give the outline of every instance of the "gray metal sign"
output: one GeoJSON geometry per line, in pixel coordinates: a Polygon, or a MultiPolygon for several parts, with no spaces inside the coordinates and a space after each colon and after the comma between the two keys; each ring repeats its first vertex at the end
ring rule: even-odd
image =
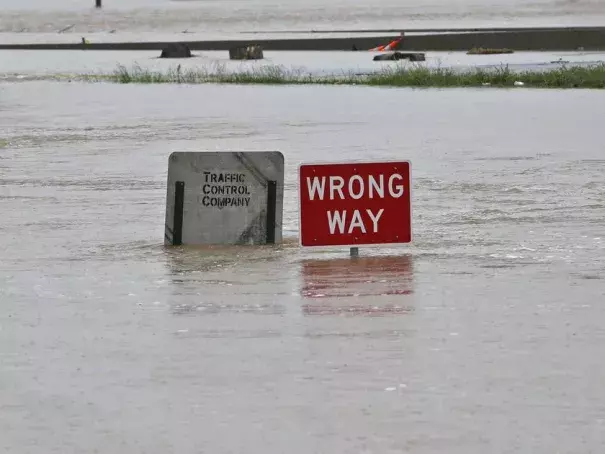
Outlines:
{"type": "Polygon", "coordinates": [[[284,184],[284,155],[280,152],[174,152],[169,156],[164,243],[168,245],[254,244],[276,244],[282,241],[283,192],[284,184]]]}

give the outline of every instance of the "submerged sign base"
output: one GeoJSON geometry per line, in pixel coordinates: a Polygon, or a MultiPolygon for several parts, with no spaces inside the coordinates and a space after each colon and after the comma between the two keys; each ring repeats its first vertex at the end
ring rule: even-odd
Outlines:
{"type": "Polygon", "coordinates": [[[284,155],[280,152],[174,152],[169,156],[164,243],[168,245],[230,245],[245,244],[249,245],[282,243],[282,233],[284,170],[284,155]]]}

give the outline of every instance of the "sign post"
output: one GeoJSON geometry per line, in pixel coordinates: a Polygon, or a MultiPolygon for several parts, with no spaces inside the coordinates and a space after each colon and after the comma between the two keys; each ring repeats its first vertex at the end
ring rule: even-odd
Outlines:
{"type": "Polygon", "coordinates": [[[284,155],[280,152],[174,152],[169,156],[164,241],[165,245],[238,245],[277,244],[282,242],[282,225],[284,178],[284,155]]]}
{"type": "Polygon", "coordinates": [[[411,164],[408,160],[394,162],[369,162],[304,164],[299,166],[300,228],[300,244],[304,247],[349,246],[351,256],[357,256],[359,245],[394,245],[412,242],[411,173],[411,164]]]}

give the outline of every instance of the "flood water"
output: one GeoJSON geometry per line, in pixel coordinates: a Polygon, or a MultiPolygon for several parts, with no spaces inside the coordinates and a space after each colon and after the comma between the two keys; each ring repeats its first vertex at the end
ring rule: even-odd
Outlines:
{"type": "Polygon", "coordinates": [[[0,84],[0,451],[10,453],[322,452],[413,453],[597,453],[605,449],[605,367],[600,359],[605,335],[605,203],[603,146],[599,133],[605,113],[605,94],[600,91],[460,89],[428,90],[345,87],[283,87],[78,84],[37,81],[0,84]],[[169,153],[176,151],[279,150],[285,154],[284,244],[275,247],[167,248],[163,246],[166,174],[169,153]],[[360,248],[360,258],[351,261],[346,248],[312,252],[298,247],[297,164],[319,160],[357,160],[408,159],[412,161],[414,243],[400,248],[360,248]]]}
{"type": "MultiPolygon", "coordinates": [[[[49,82],[48,76],[112,71],[118,63],[164,70],[176,64],[155,59],[155,52],[0,52],[0,452],[13,453],[371,453],[602,453],[605,449],[605,367],[600,359],[605,335],[605,160],[600,132],[605,114],[605,92],[588,90],[454,89],[446,90],[308,86],[126,85],[49,82]],[[279,150],[285,155],[284,243],[274,247],[167,248],[163,246],[167,164],[171,151],[232,151],[279,150]],[[309,250],[299,247],[297,167],[302,162],[403,159],[412,161],[414,243],[398,248],[360,248],[360,257],[351,260],[348,249],[309,250]]],[[[105,0],[103,10],[92,9],[92,1],[0,0],[0,41],[5,42],[112,40],[225,38],[244,31],[420,27],[603,25],[605,5],[602,1],[440,0],[436,2],[335,0],[330,2],[105,0]]],[[[603,60],[602,53],[520,53],[474,59],[461,53],[427,53],[427,66],[496,65],[503,61],[518,67],[603,60]]],[[[365,53],[267,53],[264,63],[306,68],[314,72],[376,69],[365,53]]],[[[184,67],[227,62],[227,53],[202,52],[200,57],[183,62],[184,67]]]]}
{"type": "Polygon", "coordinates": [[[69,32],[86,33],[114,31],[118,33],[133,32],[179,32],[186,31],[199,33],[220,32],[310,30],[433,27],[539,26],[580,25],[602,26],[605,18],[605,4],[600,0],[484,0],[480,1],[462,0],[437,0],[428,3],[420,0],[332,0],[328,1],[310,0],[303,2],[291,0],[170,1],[166,0],[103,0],[103,9],[94,9],[94,0],[0,0],[0,32],[40,33],[55,32],[69,28],[69,32]]]}

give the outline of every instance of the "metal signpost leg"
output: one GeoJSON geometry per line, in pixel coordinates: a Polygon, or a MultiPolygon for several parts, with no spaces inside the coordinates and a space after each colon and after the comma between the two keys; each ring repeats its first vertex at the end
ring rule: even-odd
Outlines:
{"type": "Polygon", "coordinates": [[[184,186],[185,186],[183,181],[177,181],[175,184],[175,201],[174,206],[173,229],[173,245],[182,245],[183,216],[184,204],[184,186]]]}
{"type": "Polygon", "coordinates": [[[275,231],[276,211],[277,188],[276,181],[268,181],[267,190],[267,202],[266,241],[267,244],[275,244],[275,231]]]}

